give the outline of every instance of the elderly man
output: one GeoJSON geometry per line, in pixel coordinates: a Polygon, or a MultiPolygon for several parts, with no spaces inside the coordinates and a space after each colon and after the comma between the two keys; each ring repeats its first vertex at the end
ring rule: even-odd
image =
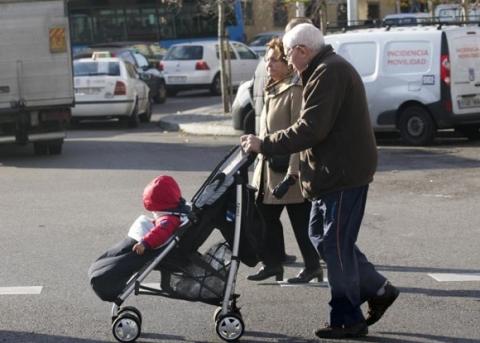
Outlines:
{"type": "Polygon", "coordinates": [[[299,120],[289,128],[267,136],[262,140],[252,135],[241,136],[241,143],[245,152],[255,152],[270,155],[300,152],[300,177],[303,195],[312,201],[309,231],[310,239],[327,266],[331,293],[329,325],[314,332],[320,338],[352,338],[365,336],[368,332],[368,326],[378,321],[398,296],[399,291],[377,272],[357,246],[356,242],[364,212],[369,184],[373,179],[377,162],[376,144],[369,117],[365,92],[361,78],[350,64],[335,53],[330,45],[325,45],[322,32],[310,24],[300,24],[285,34],[283,41],[289,61],[301,76],[304,87],[302,108],[299,120]],[[363,316],[360,305],[367,300],[369,307],[367,318],[363,316]]]}

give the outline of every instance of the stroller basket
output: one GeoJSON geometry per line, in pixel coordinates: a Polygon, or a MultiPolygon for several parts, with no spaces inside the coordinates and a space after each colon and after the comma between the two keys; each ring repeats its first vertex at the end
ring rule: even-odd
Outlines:
{"type": "Polygon", "coordinates": [[[168,297],[177,298],[192,301],[199,301],[215,305],[219,305],[222,301],[225,290],[228,274],[230,270],[231,250],[227,243],[225,242],[215,244],[203,255],[197,253],[189,256],[189,262],[186,266],[180,267],[166,262],[162,267],[161,274],[161,289],[168,297]]]}

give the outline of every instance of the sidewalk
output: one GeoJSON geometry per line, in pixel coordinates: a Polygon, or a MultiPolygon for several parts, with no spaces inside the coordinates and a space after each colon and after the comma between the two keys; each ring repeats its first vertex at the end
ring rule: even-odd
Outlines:
{"type": "Polygon", "coordinates": [[[228,136],[239,136],[244,133],[242,131],[233,129],[232,118],[230,113],[224,114],[222,104],[217,104],[215,105],[202,107],[192,110],[169,114],[160,114],[160,118],[157,125],[164,130],[169,131],[180,131],[194,135],[205,135],[228,136]]]}

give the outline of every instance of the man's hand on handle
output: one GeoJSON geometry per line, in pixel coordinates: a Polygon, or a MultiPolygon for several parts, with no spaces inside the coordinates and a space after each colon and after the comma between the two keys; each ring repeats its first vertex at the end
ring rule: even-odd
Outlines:
{"type": "Polygon", "coordinates": [[[261,152],[261,148],[262,140],[256,136],[251,134],[247,135],[244,135],[240,137],[242,149],[247,153],[259,153],[261,152]]]}

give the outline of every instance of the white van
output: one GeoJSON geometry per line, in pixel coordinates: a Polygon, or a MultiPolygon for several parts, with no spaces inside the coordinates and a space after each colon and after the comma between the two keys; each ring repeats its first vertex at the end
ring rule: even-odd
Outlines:
{"type": "Polygon", "coordinates": [[[414,145],[425,145],[432,141],[438,129],[454,128],[471,138],[477,138],[480,134],[480,28],[476,26],[444,26],[393,27],[361,30],[324,36],[326,43],[332,45],[337,53],[343,56],[353,64],[362,77],[366,90],[372,123],[376,131],[387,131],[398,130],[406,143],[414,145]]]}

